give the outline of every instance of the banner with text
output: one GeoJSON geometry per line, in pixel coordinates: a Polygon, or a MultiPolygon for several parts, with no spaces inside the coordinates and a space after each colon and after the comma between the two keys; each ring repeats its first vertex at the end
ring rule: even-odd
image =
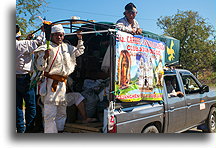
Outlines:
{"type": "Polygon", "coordinates": [[[123,102],[135,102],[145,100],[154,101],[158,101],[162,100],[163,80],[163,76],[164,72],[163,69],[165,62],[165,45],[163,42],[148,38],[136,35],[132,35],[121,31],[117,31],[116,35],[116,62],[115,85],[115,92],[116,98],[123,102]]]}

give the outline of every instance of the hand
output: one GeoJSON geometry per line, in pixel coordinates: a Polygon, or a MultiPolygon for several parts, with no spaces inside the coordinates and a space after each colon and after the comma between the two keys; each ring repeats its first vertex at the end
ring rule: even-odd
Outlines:
{"type": "Polygon", "coordinates": [[[33,39],[34,35],[35,34],[28,34],[26,38],[26,40],[30,40],[33,39]]]}
{"type": "Polygon", "coordinates": [[[142,33],[142,29],[141,28],[137,28],[136,33],[137,35],[141,35],[142,33]]]}
{"type": "Polygon", "coordinates": [[[48,50],[45,50],[45,54],[43,58],[46,59],[48,58],[50,53],[50,49],[46,49],[48,50]]]}
{"type": "Polygon", "coordinates": [[[177,94],[177,96],[182,97],[185,95],[180,91],[176,92],[177,94]]]}
{"type": "Polygon", "coordinates": [[[136,33],[136,29],[134,28],[133,27],[131,34],[135,35],[136,33]]]}
{"type": "Polygon", "coordinates": [[[77,36],[79,40],[82,40],[82,35],[80,33],[83,31],[77,31],[77,36]]]}

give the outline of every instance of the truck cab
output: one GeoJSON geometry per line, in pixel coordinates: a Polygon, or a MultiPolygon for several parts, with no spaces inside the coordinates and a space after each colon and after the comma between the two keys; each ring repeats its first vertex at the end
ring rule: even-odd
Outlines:
{"type": "Polygon", "coordinates": [[[167,109],[166,107],[167,112],[165,113],[168,118],[168,123],[167,132],[181,132],[186,129],[189,129],[198,125],[204,122],[207,118],[210,111],[213,106],[214,108],[215,102],[214,98],[212,95],[213,92],[209,92],[209,90],[208,86],[204,85],[202,85],[192,73],[187,70],[179,69],[178,69],[170,71],[164,73],[166,73],[164,78],[165,82],[169,80],[169,79],[173,79],[172,84],[176,92],[180,91],[184,94],[178,96],[173,95],[173,96],[168,94],[167,85],[163,88],[165,89],[164,93],[165,97],[164,99],[167,109]]]}

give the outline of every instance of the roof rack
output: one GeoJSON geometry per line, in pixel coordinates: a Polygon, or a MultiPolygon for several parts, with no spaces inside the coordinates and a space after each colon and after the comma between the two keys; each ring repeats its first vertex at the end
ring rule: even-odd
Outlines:
{"type": "Polygon", "coordinates": [[[58,24],[67,25],[71,25],[68,27],[63,27],[66,29],[70,29],[70,33],[72,33],[73,29],[77,30],[80,29],[88,30],[92,30],[96,31],[95,28],[98,27],[102,28],[106,30],[111,29],[115,29],[116,27],[116,26],[112,24],[98,23],[97,23],[93,20],[87,20],[89,21],[84,20],[70,19],[64,19],[66,20],[61,20],[53,22],[52,25],[58,24]],[[75,24],[79,24],[86,25],[86,26],[75,26],[75,24]],[[87,24],[88,25],[90,26],[88,28],[87,24]],[[67,23],[68,22],[70,23],[67,23]],[[94,28],[91,28],[92,27],[94,28]]]}

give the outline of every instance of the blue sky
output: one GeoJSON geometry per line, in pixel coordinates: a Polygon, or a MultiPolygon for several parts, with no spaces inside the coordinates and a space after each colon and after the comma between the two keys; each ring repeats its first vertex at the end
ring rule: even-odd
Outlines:
{"type": "Polygon", "coordinates": [[[52,21],[56,21],[62,19],[67,19],[72,17],[70,16],[78,16],[82,19],[87,20],[94,20],[98,22],[101,21],[116,22],[119,18],[123,17],[124,7],[127,3],[132,2],[137,6],[138,12],[136,19],[139,21],[140,27],[147,31],[150,31],[154,33],[161,34],[163,33],[161,29],[156,25],[157,19],[161,16],[170,16],[176,14],[178,9],[182,11],[188,10],[197,11],[201,17],[205,18],[207,22],[216,27],[216,0],[46,0],[48,3],[48,7],[46,7],[46,12],[41,15],[41,17],[46,17],[47,20],[52,21]]]}

